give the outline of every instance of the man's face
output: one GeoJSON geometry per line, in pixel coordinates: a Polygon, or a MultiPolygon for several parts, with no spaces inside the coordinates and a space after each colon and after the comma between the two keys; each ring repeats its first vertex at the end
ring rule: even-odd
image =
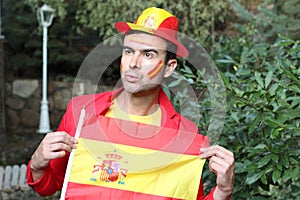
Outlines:
{"type": "Polygon", "coordinates": [[[122,81],[125,91],[132,93],[144,92],[157,87],[161,85],[164,77],[168,76],[165,72],[165,59],[167,46],[167,42],[163,39],[159,37],[152,35],[140,33],[132,34],[125,36],[124,41],[121,63],[121,77],[122,81]]]}

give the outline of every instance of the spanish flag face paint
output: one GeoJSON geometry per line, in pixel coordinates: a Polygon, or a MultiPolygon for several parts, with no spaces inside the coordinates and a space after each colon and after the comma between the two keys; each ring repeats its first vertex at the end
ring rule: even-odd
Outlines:
{"type": "Polygon", "coordinates": [[[129,41],[136,43],[138,43],[142,45],[151,46],[152,45],[151,42],[148,41],[142,38],[138,37],[134,37],[129,41]]]}
{"type": "Polygon", "coordinates": [[[148,73],[149,78],[152,79],[156,77],[160,72],[163,68],[163,62],[161,59],[154,68],[150,71],[148,73]]]}

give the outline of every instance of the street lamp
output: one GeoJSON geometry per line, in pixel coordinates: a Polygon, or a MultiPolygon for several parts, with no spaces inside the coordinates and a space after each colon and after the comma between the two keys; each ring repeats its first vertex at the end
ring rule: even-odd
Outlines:
{"type": "Polygon", "coordinates": [[[52,24],[52,22],[54,15],[54,9],[49,6],[44,4],[38,11],[37,15],[40,24],[43,28],[43,78],[42,85],[43,83],[42,90],[42,96],[41,107],[40,112],[41,110],[40,117],[40,121],[39,130],[36,132],[43,134],[50,132],[51,132],[50,128],[49,117],[49,113],[47,97],[47,31],[48,27],[52,24]]]}

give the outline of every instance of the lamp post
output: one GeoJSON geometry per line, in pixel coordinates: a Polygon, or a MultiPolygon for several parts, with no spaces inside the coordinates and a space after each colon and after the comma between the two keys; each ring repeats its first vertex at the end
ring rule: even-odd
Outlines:
{"type": "Polygon", "coordinates": [[[49,6],[45,4],[38,10],[38,13],[37,13],[40,24],[43,28],[43,67],[42,96],[41,106],[40,113],[40,119],[39,130],[36,132],[43,134],[50,132],[51,132],[50,128],[49,117],[49,113],[47,97],[47,34],[48,28],[52,23],[52,22],[54,15],[54,9],[49,6]]]}

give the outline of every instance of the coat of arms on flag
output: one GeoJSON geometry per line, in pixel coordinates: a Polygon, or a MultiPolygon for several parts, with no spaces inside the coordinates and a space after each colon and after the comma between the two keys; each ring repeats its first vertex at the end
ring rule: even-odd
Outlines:
{"type": "Polygon", "coordinates": [[[100,160],[95,163],[93,167],[92,174],[93,174],[90,179],[92,181],[99,181],[99,180],[107,182],[111,182],[118,181],[118,184],[125,184],[125,182],[126,174],[128,170],[122,166],[122,156],[118,154],[116,150],[112,151],[114,152],[109,153],[105,153],[103,157],[96,157],[100,160]]]}

